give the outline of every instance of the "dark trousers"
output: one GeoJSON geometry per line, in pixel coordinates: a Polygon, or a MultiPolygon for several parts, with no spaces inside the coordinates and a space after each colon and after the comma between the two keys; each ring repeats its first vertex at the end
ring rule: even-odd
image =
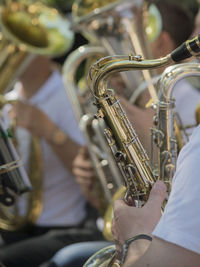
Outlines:
{"type": "Polygon", "coordinates": [[[102,234],[94,227],[89,224],[88,223],[86,227],[85,224],[78,227],[69,227],[65,229],[61,228],[54,228],[56,229],[48,228],[35,228],[35,232],[30,230],[31,235],[27,239],[28,232],[25,233],[21,232],[11,233],[12,239],[10,241],[9,234],[3,231],[2,236],[5,240],[7,234],[7,240],[8,244],[6,244],[0,248],[0,261],[7,267],[37,267],[44,262],[48,261],[57,251],[66,246],[74,243],[88,241],[99,240],[103,240],[102,234]],[[12,241],[15,235],[15,241],[12,241]]]}
{"type": "MultiPolygon", "coordinates": [[[[84,263],[92,256],[101,249],[111,245],[113,245],[113,243],[106,241],[90,241],[88,242],[83,242],[70,245],[58,251],[49,262],[46,266],[49,267],[83,267],[84,263]]],[[[105,254],[101,254],[99,255],[103,255],[105,254]]]]}

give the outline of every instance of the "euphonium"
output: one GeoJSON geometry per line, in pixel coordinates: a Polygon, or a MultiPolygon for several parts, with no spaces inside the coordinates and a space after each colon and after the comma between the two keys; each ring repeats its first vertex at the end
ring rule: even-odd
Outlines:
{"type": "MultiPolygon", "coordinates": [[[[135,55],[139,54],[146,58],[151,58],[150,40],[154,40],[159,34],[161,30],[162,24],[161,16],[155,5],[148,5],[144,0],[119,0],[105,1],[97,0],[99,1],[76,0],[72,7],[73,26],[75,30],[79,31],[88,39],[91,44],[104,47],[107,55],[111,55],[116,54],[120,55],[125,54],[130,51],[135,55]]],[[[127,90],[123,92],[132,103],[136,102],[141,92],[140,84],[145,81],[152,98],[154,99],[154,87],[150,81],[153,75],[152,71],[143,69],[128,73],[121,73],[122,79],[127,90]]]]}
{"type": "MultiPolygon", "coordinates": [[[[68,20],[61,16],[56,9],[45,6],[39,2],[30,3],[23,1],[7,1],[7,5],[1,5],[0,10],[0,25],[1,29],[0,38],[0,93],[1,95],[12,89],[13,84],[29,63],[35,55],[42,55],[50,57],[55,57],[61,55],[71,48],[73,41],[73,32],[69,29],[70,25],[68,20]]],[[[23,226],[28,221],[34,222],[41,211],[41,197],[42,189],[41,185],[41,156],[39,142],[35,139],[33,139],[31,145],[33,148],[32,152],[34,155],[35,160],[31,163],[32,171],[29,177],[31,181],[33,190],[29,195],[27,214],[24,216],[19,216],[15,206],[8,209],[7,207],[0,205],[0,228],[8,230],[14,230],[23,226]],[[40,164],[37,166],[32,166],[36,162],[40,164]]],[[[0,147],[1,164],[8,164],[14,160],[13,156],[10,150],[9,143],[6,142],[11,142],[11,138],[8,138],[2,147],[3,137],[0,147]]],[[[9,179],[14,180],[16,173],[17,173],[19,177],[22,175],[17,164],[15,170],[8,170],[4,175],[4,179],[6,175],[9,179]]],[[[10,102],[6,100],[3,104],[10,102]]]]}
{"type": "MultiPolygon", "coordinates": [[[[131,196],[136,206],[140,207],[146,202],[151,188],[156,179],[149,165],[147,156],[135,132],[118,100],[115,96],[113,90],[107,88],[107,80],[112,73],[123,71],[128,71],[134,69],[156,68],[169,65],[169,64],[183,60],[192,56],[196,56],[200,51],[200,35],[193,39],[184,43],[170,54],[162,58],[154,60],[144,60],[139,57],[125,56],[107,57],[99,60],[92,66],[88,75],[88,79],[98,110],[98,118],[105,121],[107,126],[105,130],[105,134],[114,157],[123,175],[127,191],[125,198],[131,196]]],[[[178,78],[191,75],[191,70],[184,72],[184,68],[182,64],[174,81],[173,79],[173,72],[171,72],[171,82],[164,83],[168,78],[168,72],[160,84],[160,91],[162,89],[159,98],[160,117],[157,119],[162,120],[163,110],[160,108],[164,105],[164,111],[165,121],[158,123],[158,133],[167,132],[163,139],[158,139],[160,162],[159,160],[160,170],[158,179],[162,179],[167,185],[169,191],[169,187],[175,166],[176,152],[176,142],[173,133],[174,126],[173,118],[167,108],[171,104],[166,101],[170,100],[172,84],[174,85],[178,78]],[[161,87],[164,85],[168,88],[166,90],[161,87]]],[[[118,254],[114,255],[115,249],[114,245],[101,250],[92,256],[84,265],[84,267],[101,266],[121,266],[121,259],[118,254]]],[[[195,69],[193,64],[193,73],[199,76],[199,66],[195,69]]]]}

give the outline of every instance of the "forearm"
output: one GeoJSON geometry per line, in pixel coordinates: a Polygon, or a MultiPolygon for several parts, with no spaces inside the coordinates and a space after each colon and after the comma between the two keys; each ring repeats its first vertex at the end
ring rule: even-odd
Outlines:
{"type": "MultiPolygon", "coordinates": [[[[51,147],[58,157],[63,163],[66,168],[70,171],[72,171],[72,162],[80,146],[69,137],[57,124],[52,121],[48,114],[36,107],[25,102],[19,101],[13,106],[13,117],[16,118],[17,126],[21,127],[29,131],[31,135],[35,136],[46,141],[51,147]]],[[[66,126],[65,118],[63,116],[63,122],[66,126]]],[[[78,127],[75,127],[73,131],[78,131],[78,127]]],[[[70,123],[69,127],[73,127],[70,123]]]]}
{"type": "Polygon", "coordinates": [[[72,164],[75,157],[77,153],[80,148],[80,145],[79,145],[70,138],[66,133],[61,130],[58,126],[51,122],[51,127],[50,125],[49,130],[43,137],[47,143],[51,146],[52,149],[56,154],[68,171],[72,172],[72,164]]]}
{"type": "Polygon", "coordinates": [[[137,266],[137,262],[145,253],[149,247],[150,245],[150,241],[146,240],[138,240],[131,244],[130,244],[126,257],[123,267],[128,267],[137,266]]]}
{"type": "MultiPolygon", "coordinates": [[[[124,267],[170,267],[198,267],[200,260],[200,255],[193,252],[184,248],[157,238],[153,238],[153,240],[147,248],[140,253],[137,248],[133,244],[128,252],[125,263],[123,266],[124,267]]],[[[148,242],[147,240],[143,242],[148,242]]]]}

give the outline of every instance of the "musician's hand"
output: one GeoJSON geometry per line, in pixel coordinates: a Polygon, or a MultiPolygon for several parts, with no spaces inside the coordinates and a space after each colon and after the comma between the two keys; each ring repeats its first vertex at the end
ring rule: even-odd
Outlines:
{"type": "Polygon", "coordinates": [[[75,177],[76,181],[80,186],[81,190],[83,194],[91,204],[97,208],[98,208],[99,204],[99,202],[96,195],[95,194],[94,190],[96,185],[97,179],[93,168],[92,163],[87,150],[85,147],[82,147],[75,158],[73,162],[73,167],[72,171],[75,177]]]}
{"type": "Polygon", "coordinates": [[[16,122],[17,126],[27,129],[31,134],[41,138],[50,139],[51,139],[51,135],[53,131],[54,131],[56,126],[55,125],[49,118],[45,113],[38,108],[26,102],[22,101],[17,101],[16,103],[12,105],[12,110],[11,108],[10,114],[12,118],[16,119],[16,122]]]}
{"type": "Polygon", "coordinates": [[[77,182],[79,183],[81,187],[85,187],[89,189],[91,189],[95,175],[92,165],[92,163],[89,157],[89,155],[87,149],[84,147],[82,147],[79,151],[73,163],[73,173],[77,182]]]}
{"type": "Polygon", "coordinates": [[[159,181],[154,184],[152,189],[148,200],[146,204],[141,208],[137,208],[132,206],[128,206],[123,200],[118,200],[114,202],[114,216],[112,228],[112,232],[117,243],[117,244],[122,245],[124,244],[125,240],[136,235],[140,233],[151,234],[158,222],[161,216],[161,207],[165,197],[166,191],[166,187],[164,183],[159,181]]]}

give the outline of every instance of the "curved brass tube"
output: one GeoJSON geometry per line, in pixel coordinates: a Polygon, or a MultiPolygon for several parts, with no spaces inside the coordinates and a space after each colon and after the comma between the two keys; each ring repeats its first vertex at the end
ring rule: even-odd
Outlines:
{"type": "MultiPolygon", "coordinates": [[[[131,196],[136,206],[140,207],[147,201],[152,184],[157,180],[148,163],[148,158],[133,128],[120,104],[118,99],[115,97],[114,92],[107,88],[107,79],[114,73],[124,71],[140,69],[156,68],[170,64],[174,62],[178,62],[189,57],[200,54],[200,34],[192,40],[187,41],[170,54],[160,59],[152,60],[144,60],[135,56],[126,57],[126,56],[107,57],[99,60],[91,67],[88,76],[88,81],[93,94],[98,111],[97,117],[104,120],[107,126],[105,133],[110,148],[124,178],[127,191],[125,198],[126,201],[129,195],[131,196]]],[[[170,140],[163,140],[164,146],[160,146],[160,157],[159,166],[161,177],[158,178],[164,180],[168,187],[171,183],[171,176],[173,172],[176,150],[174,146],[170,146],[173,138],[173,116],[167,117],[170,121],[165,120],[163,125],[159,123],[159,131],[167,132],[168,130],[169,135],[164,136],[164,139],[168,138],[170,140]],[[173,156],[168,160],[162,161],[163,154],[171,154],[173,156]],[[167,172],[168,176],[164,177],[167,172]],[[161,172],[164,168],[165,172],[161,172]]],[[[160,82],[160,88],[159,99],[162,107],[162,102],[166,101],[165,106],[170,104],[167,102],[170,98],[173,86],[178,79],[185,77],[193,72],[194,75],[199,75],[199,66],[192,65],[187,67],[185,72],[183,64],[182,68],[176,67],[172,68],[176,74],[176,76],[170,68],[168,72],[164,73],[160,82]],[[168,80],[168,74],[171,74],[171,79],[168,80]],[[175,75],[175,80],[172,79],[175,75]],[[161,88],[164,85],[165,89],[161,88]]],[[[116,253],[113,259],[113,246],[108,248],[111,260],[107,263],[108,255],[106,248],[98,252],[85,263],[83,267],[92,266],[122,266],[123,263],[120,255],[116,253]],[[99,264],[101,258],[102,265],[99,264]]],[[[162,120],[161,116],[158,120],[162,120]]]]}

